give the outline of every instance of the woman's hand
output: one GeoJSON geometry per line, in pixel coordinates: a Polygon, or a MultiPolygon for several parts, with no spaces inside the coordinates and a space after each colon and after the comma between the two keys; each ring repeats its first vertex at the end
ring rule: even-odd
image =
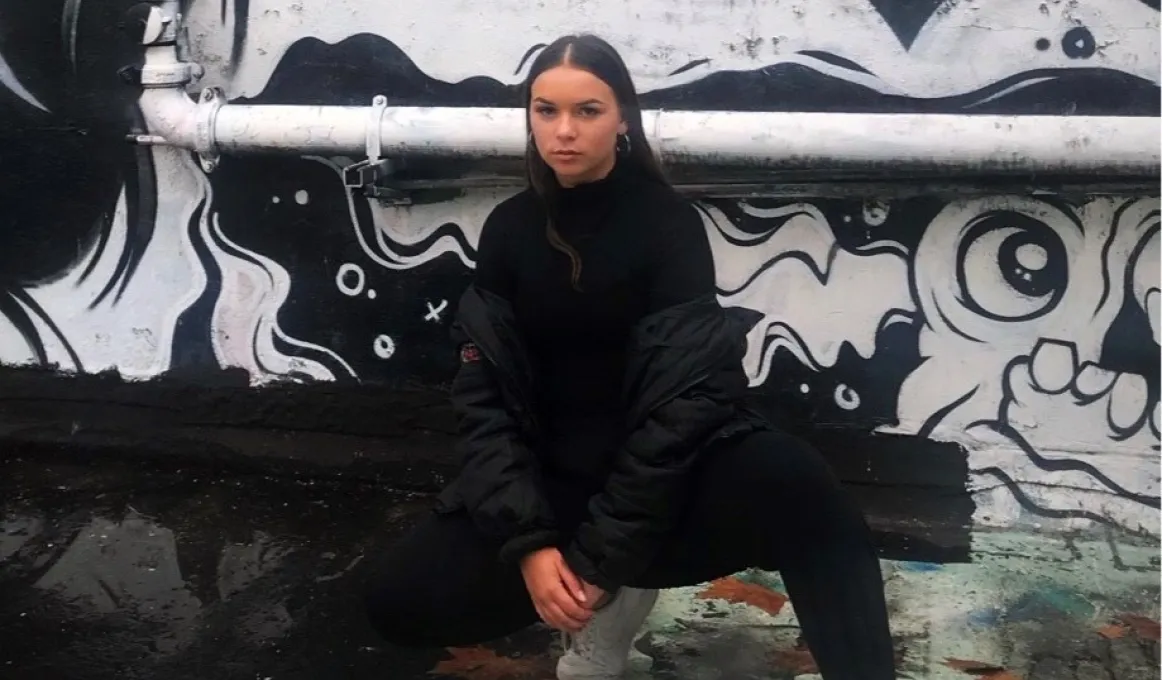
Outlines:
{"type": "Polygon", "coordinates": [[[536,610],[543,621],[552,627],[570,633],[576,633],[582,630],[592,616],[592,611],[586,606],[587,596],[581,581],[567,566],[559,550],[549,547],[535,551],[522,558],[520,565],[523,578],[536,610]]]}

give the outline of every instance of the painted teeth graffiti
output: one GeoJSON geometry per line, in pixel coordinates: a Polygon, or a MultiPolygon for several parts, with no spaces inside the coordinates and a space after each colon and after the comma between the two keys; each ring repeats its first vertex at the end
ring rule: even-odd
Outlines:
{"type": "MultiPolygon", "coordinates": [[[[408,207],[387,206],[345,192],[339,172],[352,158],[227,158],[209,177],[182,151],[128,147],[123,135],[140,127],[136,88],[116,75],[140,56],[115,28],[132,2],[0,2],[0,171],[17,180],[0,183],[0,362],[149,378],[173,370],[243,369],[255,384],[290,380],[442,384],[455,366],[446,344],[451,306],[471,274],[480,224],[508,191],[425,191],[408,207]]],[[[965,450],[978,523],[1002,525],[1059,520],[1064,526],[1107,524],[1159,535],[1159,197],[1052,197],[1001,188],[987,197],[710,200],[699,202],[714,251],[722,303],[756,311],[744,364],[755,392],[813,426],[958,444],[965,450]]],[[[1141,0],[937,3],[876,0],[644,3],[628,16],[623,2],[592,0],[584,8],[534,7],[510,0],[470,7],[454,0],[396,4],[389,13],[368,0],[299,3],[188,0],[188,52],[208,69],[203,85],[221,86],[237,103],[366,105],[379,93],[398,105],[511,106],[531,55],[559,32],[591,28],[623,49],[649,108],[933,113],[1156,116],[1160,106],[1158,8],[1141,0]],[[499,31],[522,36],[522,41],[495,41],[499,31]]],[[[415,164],[416,176],[457,177],[479,167],[415,164]]]]}
{"type": "MultiPolygon", "coordinates": [[[[894,422],[876,430],[961,442],[968,449],[980,520],[1008,525],[1026,511],[1048,517],[1110,520],[1134,530],[1154,529],[1159,495],[1158,445],[1158,202],[1154,199],[1093,198],[1080,203],[1015,196],[997,196],[948,202],[925,226],[916,245],[892,240],[890,217],[900,209],[883,203],[862,211],[863,242],[842,247],[822,210],[803,203],[764,209],[740,205],[746,221],[735,225],[720,212],[707,210],[725,305],[748,307],[764,314],[748,338],[747,366],[754,384],[768,383],[779,372],[770,368],[781,350],[818,372],[835,369],[843,350],[873,362],[893,324],[912,325],[919,359],[899,385],[894,422]]],[[[850,392],[835,405],[849,411],[850,392]]],[[[851,225],[854,208],[838,220],[851,225]]]]}

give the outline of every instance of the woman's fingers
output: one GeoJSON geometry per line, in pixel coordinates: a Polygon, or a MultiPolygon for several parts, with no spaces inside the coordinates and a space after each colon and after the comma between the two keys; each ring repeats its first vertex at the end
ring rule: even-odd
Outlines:
{"type": "Polygon", "coordinates": [[[553,602],[563,613],[571,619],[581,624],[586,623],[592,615],[591,611],[583,605],[579,603],[563,585],[553,592],[553,602]]]}
{"type": "Polygon", "coordinates": [[[571,632],[568,627],[570,625],[567,618],[555,608],[551,602],[546,602],[542,605],[534,601],[534,607],[540,619],[547,625],[555,629],[571,632]]]}
{"type": "Polygon", "coordinates": [[[545,623],[550,626],[555,627],[554,623],[552,622],[547,614],[542,607],[534,603],[534,607],[539,618],[545,623]]]}
{"type": "Polygon", "coordinates": [[[562,582],[576,601],[584,605],[588,605],[584,588],[581,581],[572,571],[562,559],[560,559],[557,566],[559,575],[562,582]]]}
{"type": "Polygon", "coordinates": [[[584,622],[576,620],[568,615],[555,603],[551,603],[546,608],[552,622],[549,624],[558,629],[573,633],[578,633],[584,626],[584,622]]]}

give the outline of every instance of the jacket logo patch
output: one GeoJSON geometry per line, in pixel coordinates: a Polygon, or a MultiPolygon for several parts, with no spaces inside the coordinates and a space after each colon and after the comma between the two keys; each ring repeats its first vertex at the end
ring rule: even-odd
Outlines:
{"type": "Polygon", "coordinates": [[[479,362],[481,358],[481,353],[475,344],[471,343],[465,343],[460,348],[460,359],[461,363],[479,362]]]}

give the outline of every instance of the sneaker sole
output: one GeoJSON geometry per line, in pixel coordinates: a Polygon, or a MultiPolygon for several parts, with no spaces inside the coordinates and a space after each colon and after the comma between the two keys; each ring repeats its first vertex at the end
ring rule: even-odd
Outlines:
{"type": "Polygon", "coordinates": [[[579,667],[572,662],[573,657],[563,656],[558,661],[556,668],[556,676],[557,680],[620,680],[624,677],[624,672],[619,672],[611,674],[606,672],[595,672],[583,667],[579,667]]]}

